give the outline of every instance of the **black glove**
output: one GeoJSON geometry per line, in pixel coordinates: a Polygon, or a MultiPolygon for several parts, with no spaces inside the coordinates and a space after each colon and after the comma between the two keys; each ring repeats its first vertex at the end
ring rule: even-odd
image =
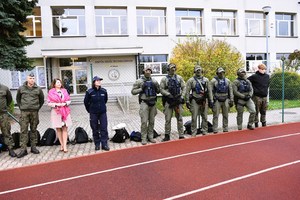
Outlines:
{"type": "Polygon", "coordinates": [[[233,101],[229,101],[229,106],[232,107],[233,107],[234,103],[233,101]]]}
{"type": "Polygon", "coordinates": [[[171,94],[170,93],[167,97],[171,99],[173,99],[175,97],[171,94]]]}
{"type": "Polygon", "coordinates": [[[213,108],[214,104],[215,103],[211,101],[209,102],[208,103],[209,108],[213,108]]]}
{"type": "Polygon", "coordinates": [[[245,95],[244,100],[247,101],[252,97],[249,95],[245,95]]]}
{"type": "Polygon", "coordinates": [[[186,102],[186,106],[190,111],[191,106],[190,102],[186,102]]]}

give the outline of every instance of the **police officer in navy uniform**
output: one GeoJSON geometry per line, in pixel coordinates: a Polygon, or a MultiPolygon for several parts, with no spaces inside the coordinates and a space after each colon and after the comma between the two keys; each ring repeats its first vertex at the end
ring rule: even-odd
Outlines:
{"type": "Polygon", "coordinates": [[[152,68],[148,67],[146,67],[143,71],[144,76],[139,79],[135,82],[131,91],[132,95],[139,95],[139,97],[140,109],[139,114],[141,118],[141,128],[142,144],[145,145],[147,144],[147,140],[152,143],[156,143],[156,142],[153,138],[153,134],[155,119],[156,113],[157,115],[157,110],[156,105],[157,95],[160,91],[159,85],[157,81],[151,77],[152,72],[152,68]]]}
{"type": "Polygon", "coordinates": [[[233,81],[232,88],[233,86],[234,101],[236,106],[237,114],[237,120],[238,130],[242,130],[243,117],[244,107],[246,107],[250,113],[247,128],[250,130],[254,130],[253,125],[255,118],[255,114],[256,112],[254,103],[251,98],[253,94],[253,90],[251,82],[247,79],[245,69],[241,68],[237,71],[238,78],[237,79],[233,81]]]}
{"type": "Polygon", "coordinates": [[[94,76],[92,84],[92,88],[88,89],[86,92],[84,100],[84,104],[87,111],[90,115],[90,124],[93,134],[93,138],[95,146],[96,151],[100,150],[100,142],[101,144],[101,149],[107,151],[111,150],[110,149],[108,145],[108,137],[107,124],[108,126],[107,117],[107,111],[106,104],[108,99],[107,90],[101,87],[101,82],[103,79],[97,76],[94,76]]]}
{"type": "Polygon", "coordinates": [[[163,140],[161,141],[169,141],[170,139],[171,125],[171,120],[173,113],[174,110],[175,112],[175,116],[177,120],[177,128],[179,135],[179,139],[184,139],[183,126],[183,121],[182,116],[184,100],[185,88],[185,83],[182,77],[181,76],[176,74],[176,65],[172,63],[170,63],[167,67],[168,75],[162,78],[161,82],[160,83],[160,90],[162,95],[162,99],[164,107],[165,121],[165,136],[163,140]]]}

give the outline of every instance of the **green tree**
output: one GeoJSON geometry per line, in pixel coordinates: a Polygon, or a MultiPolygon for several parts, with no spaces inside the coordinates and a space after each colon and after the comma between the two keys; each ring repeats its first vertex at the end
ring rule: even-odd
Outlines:
{"type": "Polygon", "coordinates": [[[24,68],[28,69],[32,68],[32,60],[26,57],[26,53],[25,46],[32,44],[32,41],[28,41],[25,37],[19,34],[27,29],[22,25],[27,21],[26,17],[32,14],[32,11],[38,0],[2,0],[0,3],[0,64],[0,68],[14,70],[24,70],[24,68]]]}
{"type": "Polygon", "coordinates": [[[197,37],[188,37],[185,41],[181,42],[179,41],[173,50],[172,55],[170,61],[176,64],[178,69],[177,72],[186,80],[193,76],[194,72],[193,71],[195,64],[200,64],[204,71],[206,77],[210,79],[214,77],[218,67],[223,67],[226,71],[226,76],[232,80],[236,78],[236,73],[237,69],[244,66],[244,61],[241,54],[236,48],[229,44],[225,41],[217,40],[207,40],[197,37]]]}
{"type": "Polygon", "coordinates": [[[287,60],[285,60],[285,70],[290,71],[296,71],[300,69],[300,51],[296,50],[294,52],[290,54],[287,60]]]}

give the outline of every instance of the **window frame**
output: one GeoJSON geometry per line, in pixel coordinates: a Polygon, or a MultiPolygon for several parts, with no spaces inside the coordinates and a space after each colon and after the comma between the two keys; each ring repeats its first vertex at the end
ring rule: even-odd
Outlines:
{"type": "Polygon", "coordinates": [[[33,10],[33,15],[28,15],[26,18],[28,21],[23,24],[24,28],[25,26],[27,30],[24,30],[26,31],[19,33],[25,37],[29,38],[32,37],[42,37],[42,23],[40,7],[35,7],[33,10]],[[41,33],[40,35],[37,34],[37,30],[38,24],[37,26],[38,22],[41,25],[39,25],[41,33]],[[32,30],[33,34],[34,35],[26,35],[27,31],[28,30],[32,30]],[[31,26],[29,27],[30,24],[31,26]],[[31,24],[30,23],[31,21],[31,24]]]}
{"type": "Polygon", "coordinates": [[[294,37],[295,35],[295,14],[287,13],[277,13],[275,14],[276,24],[276,36],[279,37],[294,37]],[[280,23],[287,23],[287,30],[284,30],[288,32],[286,35],[280,35],[280,29],[282,26],[282,25],[280,26],[280,23]],[[284,19],[285,16],[289,16],[291,17],[290,21],[289,19],[284,19]],[[276,19],[281,16],[282,16],[283,19],[276,19]]]}
{"type": "Polygon", "coordinates": [[[202,35],[203,33],[203,23],[202,10],[192,9],[176,9],[175,11],[176,19],[176,35],[202,35]],[[183,31],[183,23],[181,23],[185,20],[193,20],[194,25],[193,27],[195,31],[192,33],[188,33],[185,31],[183,31]],[[195,11],[199,12],[199,16],[190,15],[190,12],[195,12],[195,11]],[[180,11],[184,11],[188,14],[184,15],[180,15],[179,13],[180,11]],[[179,24],[177,24],[178,21],[179,24]],[[177,26],[179,25],[180,27],[177,26]],[[198,24],[199,22],[199,26],[198,24]],[[178,31],[179,29],[179,33],[178,31]]]}
{"type": "Polygon", "coordinates": [[[143,69],[145,69],[147,67],[151,67],[152,71],[152,75],[156,76],[168,74],[166,73],[162,73],[165,71],[168,64],[168,55],[166,54],[142,54],[141,56],[140,54],[139,60],[141,60],[141,57],[151,57],[151,60],[149,62],[145,62],[141,61],[139,63],[139,76],[143,75],[142,74],[143,69]],[[155,56],[165,56],[165,61],[160,61],[156,62],[155,60],[155,56]],[[158,72],[156,72],[156,71],[158,67],[158,72]],[[164,68],[165,66],[165,70],[164,68]],[[142,67],[144,68],[141,68],[142,67]]]}
{"type": "Polygon", "coordinates": [[[166,19],[166,9],[156,8],[137,8],[136,12],[137,22],[137,35],[166,35],[167,33],[167,29],[166,24],[167,26],[166,19]],[[151,18],[156,19],[157,31],[157,33],[146,33],[147,31],[147,27],[145,21],[146,18],[151,18]],[[146,14],[139,15],[138,12],[142,10],[146,10],[149,11],[149,15],[144,15],[146,14]],[[152,14],[156,11],[163,11],[163,16],[152,14]],[[139,27],[139,18],[141,18],[142,27],[141,28],[142,32],[140,34],[139,27]],[[164,26],[163,28],[165,29],[162,29],[162,21],[164,26]]]}
{"type": "Polygon", "coordinates": [[[253,14],[254,16],[252,18],[245,16],[245,24],[246,26],[245,31],[245,35],[248,36],[265,36],[266,34],[265,26],[266,20],[265,15],[261,12],[254,12],[246,11],[245,14],[253,14]],[[259,24],[259,34],[251,34],[250,29],[251,31],[251,27],[250,22],[252,22],[253,21],[257,21],[259,24]],[[256,17],[258,13],[259,14],[264,18],[262,18],[256,17]]]}
{"type": "Polygon", "coordinates": [[[236,11],[218,10],[213,10],[212,13],[212,26],[213,36],[219,36],[217,35],[226,36],[236,36],[237,34],[238,29],[237,26],[237,22],[236,11]],[[219,34],[218,27],[218,21],[227,21],[227,33],[222,33],[222,30],[219,34]],[[225,14],[233,14],[233,17],[230,17],[225,14]],[[217,15],[217,13],[219,13],[222,15],[217,15]]]}
{"type": "Polygon", "coordinates": [[[46,70],[45,66],[36,66],[36,67],[29,71],[28,70],[24,71],[11,71],[11,89],[17,89],[21,86],[23,85],[23,84],[26,80],[26,76],[29,72],[33,72],[35,75],[35,83],[42,88],[45,88],[47,83],[46,78],[46,70]],[[13,76],[17,76],[17,80],[14,80],[13,76]],[[44,84],[39,84],[42,82],[44,84]],[[40,73],[41,72],[43,73],[40,73]]]}

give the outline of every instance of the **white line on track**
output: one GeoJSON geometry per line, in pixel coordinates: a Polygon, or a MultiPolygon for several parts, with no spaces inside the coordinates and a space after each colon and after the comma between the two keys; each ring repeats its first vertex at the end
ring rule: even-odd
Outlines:
{"type": "Polygon", "coordinates": [[[194,190],[184,193],[174,196],[164,199],[166,200],[172,200],[184,197],[197,193],[207,190],[223,185],[234,182],[244,179],[261,174],[266,173],[270,171],[285,167],[296,164],[300,163],[300,160],[296,160],[296,161],[291,162],[276,166],[262,170],[252,173],[242,176],[238,177],[214,184],[204,187],[194,190]]]}
{"type": "Polygon", "coordinates": [[[262,142],[265,141],[278,139],[283,138],[300,135],[300,133],[293,133],[293,134],[271,137],[257,140],[253,140],[251,141],[232,144],[213,148],[204,150],[201,150],[193,152],[182,154],[177,155],[163,158],[152,160],[147,161],[123,166],[95,172],[71,177],[43,183],[18,188],[4,191],[0,191],[0,195],[11,193],[24,190],[40,187],[44,186],[58,183],[73,180],[91,176],[106,173],[124,169],[145,165],[162,161],[178,158],[186,156],[208,152],[238,146],[254,143],[262,142]]]}

